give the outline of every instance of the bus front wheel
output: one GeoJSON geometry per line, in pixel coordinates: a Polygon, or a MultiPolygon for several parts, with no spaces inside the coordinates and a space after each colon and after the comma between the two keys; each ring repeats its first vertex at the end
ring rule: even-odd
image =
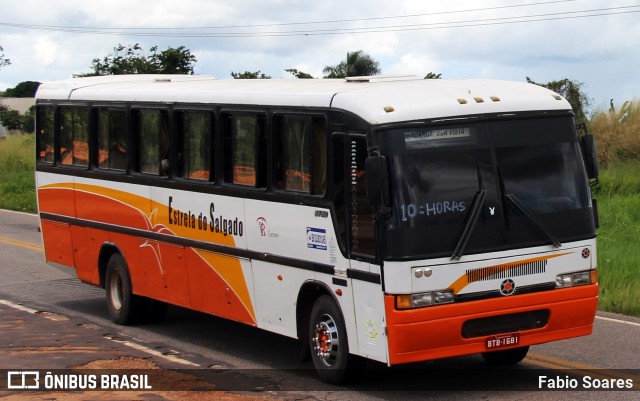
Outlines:
{"type": "Polygon", "coordinates": [[[493,365],[511,365],[516,364],[522,361],[526,356],[529,349],[529,345],[524,347],[514,348],[500,351],[486,352],[481,354],[485,361],[493,365]]]}
{"type": "Polygon", "coordinates": [[[133,294],[131,281],[125,261],[120,254],[116,253],[111,256],[107,265],[105,280],[105,286],[108,311],[114,323],[124,325],[133,323],[139,319],[143,300],[142,298],[133,294]]]}
{"type": "Polygon", "coordinates": [[[352,358],[349,354],[349,350],[344,320],[338,306],[329,295],[322,295],[315,302],[312,308],[309,323],[309,333],[311,356],[314,366],[321,380],[328,383],[337,384],[344,382],[348,377],[352,363],[352,358]]]}

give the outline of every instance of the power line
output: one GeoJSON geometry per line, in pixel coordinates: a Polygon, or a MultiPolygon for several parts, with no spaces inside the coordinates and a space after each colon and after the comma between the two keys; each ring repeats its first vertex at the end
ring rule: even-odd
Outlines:
{"type": "MultiPolygon", "coordinates": [[[[580,1],[585,0],[555,0],[553,1],[548,1],[511,5],[455,10],[424,13],[401,15],[391,16],[371,17],[318,21],[296,22],[285,23],[263,24],[240,25],[220,26],[213,26],[197,28],[185,28],[188,29],[216,29],[239,28],[267,27],[301,25],[311,25],[341,23],[361,22],[381,20],[398,19],[424,17],[466,13],[475,12],[494,11],[506,9],[520,8],[543,5],[547,5],[580,1]]],[[[171,28],[174,29],[184,29],[182,28],[171,28]]]]}
{"type": "MultiPolygon", "coordinates": [[[[191,32],[187,33],[177,32],[151,32],[156,28],[104,28],[38,25],[0,22],[0,26],[6,26],[18,28],[84,34],[105,35],[122,35],[152,37],[209,38],[229,38],[274,37],[309,36],[393,32],[458,28],[464,28],[561,20],[638,13],[640,5],[625,6],[593,9],[506,17],[488,18],[419,24],[404,24],[356,28],[342,28],[303,30],[239,32],[191,32]]],[[[368,19],[332,21],[330,22],[350,22],[388,18],[401,18],[397,17],[376,17],[368,19]]],[[[560,3],[579,0],[565,0],[526,4],[533,5],[560,3]]],[[[285,24],[247,25],[243,27],[270,27],[281,26],[285,24]]],[[[488,9],[462,10],[454,11],[458,13],[488,9]]],[[[206,29],[204,28],[179,28],[183,30],[192,29],[206,29]]],[[[516,6],[503,6],[490,9],[513,7],[516,6]]],[[[301,23],[290,23],[289,25],[296,25],[301,23]]],[[[179,29],[177,28],[161,28],[166,29],[179,29]]],[[[442,13],[454,13],[453,11],[442,13]]],[[[328,23],[329,21],[316,23],[328,23]]],[[[427,15],[440,14],[435,13],[427,15]]]]}
{"type": "Polygon", "coordinates": [[[456,21],[428,23],[424,24],[409,24],[373,27],[320,29],[314,30],[246,32],[238,32],[214,34],[208,33],[196,34],[201,36],[197,37],[241,37],[264,36],[309,36],[343,34],[370,33],[377,33],[422,30],[468,27],[473,27],[519,23],[549,21],[555,20],[635,13],[640,12],[640,10],[626,10],[630,8],[638,9],[640,6],[627,6],[563,12],[549,13],[507,17],[490,18],[456,21]]]}
{"type": "MultiPolygon", "coordinates": [[[[548,21],[612,15],[628,14],[640,12],[640,6],[625,6],[623,7],[617,7],[587,10],[562,12],[538,14],[522,16],[502,17],[457,21],[441,22],[422,24],[408,24],[380,27],[346,28],[341,28],[329,30],[315,30],[308,33],[309,35],[316,34],[330,34],[339,31],[339,33],[374,33],[421,30],[485,26],[509,24],[548,21]],[[637,10],[618,11],[633,8],[637,10]]],[[[306,31],[297,31],[293,32],[283,32],[280,34],[293,33],[304,34],[306,31]]]]}
{"type": "MultiPolygon", "coordinates": [[[[524,20],[510,21],[487,22],[468,24],[463,23],[457,24],[453,24],[445,26],[419,27],[410,28],[378,30],[354,32],[344,32],[344,34],[354,33],[372,33],[395,32],[426,30],[478,27],[525,23],[531,23],[548,21],[565,20],[594,17],[640,13],[640,9],[635,11],[613,12],[600,13],[583,15],[565,16],[542,18],[535,18],[524,20]]],[[[515,17],[518,18],[526,18],[524,17],[515,17]]],[[[314,34],[309,34],[310,36],[314,34]]]]}
{"type": "MultiPolygon", "coordinates": [[[[493,11],[518,8],[576,2],[585,0],[554,0],[552,1],[546,1],[530,3],[511,5],[489,7],[465,9],[435,12],[412,14],[390,16],[370,17],[316,21],[293,22],[281,23],[257,24],[210,26],[178,27],[115,27],[73,26],[16,24],[21,27],[46,28],[51,28],[75,30],[108,31],[119,30],[119,32],[133,30],[194,30],[203,29],[208,30],[238,28],[264,28],[284,26],[309,25],[361,22],[383,20],[412,18],[466,13],[475,12],[493,11]]],[[[0,23],[0,25],[7,24],[11,23],[0,23]]]]}

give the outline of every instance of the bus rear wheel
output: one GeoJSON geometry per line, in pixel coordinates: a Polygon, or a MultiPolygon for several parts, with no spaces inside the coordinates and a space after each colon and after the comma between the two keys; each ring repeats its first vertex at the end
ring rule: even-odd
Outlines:
{"type": "Polygon", "coordinates": [[[504,350],[499,351],[487,352],[481,354],[485,361],[490,364],[495,365],[511,365],[516,364],[522,361],[526,356],[528,352],[530,346],[522,347],[504,350]]]}
{"type": "Polygon", "coordinates": [[[322,295],[317,299],[312,308],[309,323],[309,333],[311,356],[314,366],[321,380],[328,383],[339,384],[347,380],[353,363],[353,357],[349,355],[349,350],[344,320],[338,306],[330,296],[322,295]]]}
{"type": "Polygon", "coordinates": [[[114,323],[124,325],[135,323],[140,319],[144,301],[142,297],[136,296],[132,291],[132,285],[128,270],[125,262],[120,254],[116,253],[110,257],[107,266],[105,280],[105,286],[108,311],[114,323]]]}

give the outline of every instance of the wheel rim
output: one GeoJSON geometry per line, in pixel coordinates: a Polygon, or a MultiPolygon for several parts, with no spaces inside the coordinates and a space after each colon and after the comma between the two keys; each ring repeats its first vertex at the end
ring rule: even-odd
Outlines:
{"type": "Polygon", "coordinates": [[[317,357],[325,366],[330,367],[334,366],[337,361],[339,346],[339,339],[337,326],[333,318],[327,314],[323,314],[315,325],[314,332],[312,339],[313,345],[313,351],[317,357]]]}
{"type": "Polygon", "coordinates": [[[110,284],[109,289],[110,300],[111,304],[115,310],[119,311],[121,309],[122,305],[123,292],[122,285],[123,287],[121,276],[115,271],[110,278],[110,284]]]}

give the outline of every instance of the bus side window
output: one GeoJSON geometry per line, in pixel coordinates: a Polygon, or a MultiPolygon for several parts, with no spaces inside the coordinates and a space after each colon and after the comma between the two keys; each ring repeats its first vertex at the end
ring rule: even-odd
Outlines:
{"type": "Polygon", "coordinates": [[[59,127],[60,147],[59,151],[60,163],[64,165],[88,166],[89,156],[88,136],[89,120],[89,113],[88,108],[80,106],[81,107],[60,107],[60,123],[59,127]]]}
{"type": "Polygon", "coordinates": [[[50,164],[54,162],[54,139],[55,123],[54,119],[55,113],[55,108],[52,106],[38,106],[36,115],[37,117],[37,130],[38,134],[36,139],[37,141],[37,161],[40,163],[46,163],[50,164]]]}
{"type": "Polygon", "coordinates": [[[266,161],[267,157],[266,126],[264,118],[254,114],[229,114],[226,121],[225,132],[225,181],[235,184],[262,188],[266,187],[266,161]]]}
{"type": "Polygon", "coordinates": [[[182,139],[182,146],[179,157],[184,178],[207,181],[210,180],[210,174],[212,163],[212,156],[214,151],[211,145],[213,143],[212,136],[213,119],[211,113],[202,111],[186,111],[180,114],[179,119],[181,121],[179,137],[182,139]]]}
{"type": "Polygon", "coordinates": [[[168,118],[167,114],[158,110],[139,110],[138,133],[138,171],[142,173],[163,176],[167,176],[170,170],[169,159],[169,148],[170,142],[169,133],[168,118]]]}
{"type": "Polygon", "coordinates": [[[127,170],[128,133],[127,124],[127,115],[125,110],[111,109],[99,109],[97,113],[98,127],[98,167],[104,169],[123,171],[127,170]]]}
{"type": "Polygon", "coordinates": [[[288,116],[283,118],[277,123],[276,144],[277,174],[276,185],[278,189],[282,189],[316,195],[324,195],[326,188],[326,160],[327,156],[326,147],[326,124],[324,119],[295,116],[288,116]]]}

